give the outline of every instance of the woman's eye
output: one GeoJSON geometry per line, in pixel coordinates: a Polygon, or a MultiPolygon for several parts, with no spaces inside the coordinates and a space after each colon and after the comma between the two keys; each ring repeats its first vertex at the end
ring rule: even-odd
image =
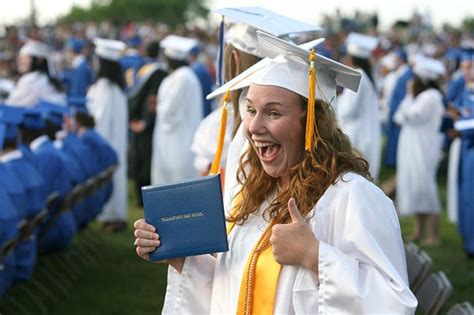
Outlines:
{"type": "Polygon", "coordinates": [[[254,112],[256,112],[254,108],[248,107],[247,108],[247,113],[254,114],[256,113],[254,112]]]}
{"type": "Polygon", "coordinates": [[[269,116],[273,118],[276,118],[281,116],[281,115],[280,113],[275,111],[272,111],[268,113],[269,116]]]}

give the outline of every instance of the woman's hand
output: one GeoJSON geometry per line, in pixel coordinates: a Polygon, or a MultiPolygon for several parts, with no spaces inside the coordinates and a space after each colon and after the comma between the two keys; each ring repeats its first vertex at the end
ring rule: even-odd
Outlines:
{"type": "Polygon", "coordinates": [[[294,198],[290,198],[288,202],[288,207],[292,222],[287,224],[277,224],[273,226],[270,241],[272,245],[273,255],[275,259],[279,264],[286,265],[298,265],[310,270],[318,276],[319,242],[310,228],[301,215],[297,206],[294,198]]]}
{"type": "MultiPolygon", "coordinates": [[[[160,242],[159,235],[156,230],[154,226],[149,224],[143,219],[138,219],[134,224],[135,229],[134,234],[136,238],[134,245],[136,246],[136,251],[138,256],[145,260],[149,260],[149,253],[153,252],[156,248],[160,246],[160,242]]],[[[174,259],[170,259],[157,262],[160,263],[165,263],[169,264],[173,267],[180,273],[181,273],[184,263],[184,258],[176,258],[174,259]]]]}

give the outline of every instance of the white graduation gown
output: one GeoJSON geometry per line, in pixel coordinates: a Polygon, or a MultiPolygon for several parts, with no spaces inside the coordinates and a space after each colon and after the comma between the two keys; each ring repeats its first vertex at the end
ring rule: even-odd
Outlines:
{"type": "Polygon", "coordinates": [[[381,121],[378,106],[378,97],[372,84],[369,77],[360,69],[362,76],[358,91],[354,92],[348,89],[344,89],[340,96],[337,99],[335,109],[338,125],[341,129],[349,138],[353,146],[360,151],[369,163],[369,170],[374,179],[378,178],[381,160],[381,121]]]}
{"type": "MultiPolygon", "coordinates": [[[[418,302],[408,286],[405,254],[397,215],[392,202],[378,187],[356,174],[350,173],[327,189],[306,220],[319,241],[319,288],[313,273],[301,267],[291,266],[283,266],[278,280],[274,309],[274,314],[334,314],[338,313],[413,314],[418,302]]],[[[244,226],[236,225],[229,236],[229,252],[217,254],[217,259],[210,255],[187,257],[181,275],[170,266],[168,270],[168,282],[163,314],[236,314],[240,285],[244,267],[250,252],[268,224],[260,214],[252,216],[244,226]]],[[[267,205],[263,204],[261,210],[267,205]]]]}
{"type": "Polygon", "coordinates": [[[420,93],[415,99],[407,94],[394,116],[395,122],[401,126],[397,152],[397,183],[396,187],[397,207],[401,215],[411,215],[417,213],[439,213],[441,208],[437,190],[436,173],[441,157],[441,152],[443,137],[439,131],[444,111],[441,93],[433,88],[420,93]]]}
{"type": "Polygon", "coordinates": [[[94,118],[96,124],[95,129],[112,147],[116,151],[119,160],[119,164],[113,176],[113,192],[111,197],[98,218],[100,221],[127,220],[128,197],[127,188],[127,156],[128,134],[128,107],[126,95],[116,84],[112,84],[108,79],[100,78],[97,82],[90,87],[87,94],[88,102],[87,106],[90,113],[94,118]]]}
{"type": "Polygon", "coordinates": [[[458,180],[459,166],[461,150],[461,138],[457,138],[452,141],[449,152],[448,170],[447,193],[447,207],[448,217],[449,221],[456,224],[458,221],[458,180]]]}
{"type": "Polygon", "coordinates": [[[382,96],[380,100],[381,114],[381,119],[382,123],[387,124],[388,122],[390,109],[389,107],[389,103],[392,97],[393,93],[398,77],[396,72],[394,71],[390,71],[383,79],[383,81],[382,96]]]}
{"type": "MultiPolygon", "coordinates": [[[[194,165],[195,169],[201,174],[207,171],[214,158],[217,148],[223,107],[220,107],[213,111],[201,121],[195,134],[191,148],[191,151],[195,154],[194,165]]],[[[233,122],[233,116],[229,112],[227,115],[226,131],[220,163],[221,167],[225,167],[227,159],[227,152],[232,138],[233,122]]]]}
{"type": "Polygon", "coordinates": [[[195,133],[203,116],[202,111],[202,93],[201,86],[198,79],[190,67],[184,66],[175,70],[163,80],[158,90],[157,105],[157,117],[153,137],[152,163],[151,166],[151,180],[152,184],[157,184],[197,177],[199,174],[194,167],[194,155],[191,148],[195,133]]]}
{"type": "Polygon", "coordinates": [[[6,104],[16,106],[34,107],[38,101],[43,100],[58,104],[66,105],[66,99],[65,94],[58,92],[52,84],[51,84],[47,75],[38,71],[34,71],[25,74],[21,76],[13,90],[5,101],[6,104]]]}

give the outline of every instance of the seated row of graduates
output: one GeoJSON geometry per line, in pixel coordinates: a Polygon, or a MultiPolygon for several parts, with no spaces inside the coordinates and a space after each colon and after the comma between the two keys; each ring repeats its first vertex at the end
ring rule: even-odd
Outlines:
{"type": "Polygon", "coordinates": [[[0,263],[4,267],[0,271],[0,300],[5,290],[15,282],[28,280],[31,276],[36,262],[37,253],[59,251],[70,244],[78,230],[84,227],[99,214],[112,193],[112,183],[108,183],[99,190],[65,211],[58,212],[61,202],[74,186],[85,182],[117,162],[117,156],[112,148],[94,129],[94,119],[87,112],[84,99],[69,99],[67,107],[44,102],[40,102],[36,107],[27,109],[0,104],[0,246],[19,235],[18,227],[21,221],[30,219],[44,209],[48,197],[55,192],[60,196],[49,211],[46,219],[35,231],[33,237],[23,241],[16,246],[12,253],[3,259],[0,263]]]}

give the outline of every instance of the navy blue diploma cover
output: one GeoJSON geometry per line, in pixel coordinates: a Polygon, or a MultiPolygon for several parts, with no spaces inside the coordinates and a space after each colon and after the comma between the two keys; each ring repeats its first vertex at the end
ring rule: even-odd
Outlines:
{"type": "Polygon", "coordinates": [[[168,184],[142,187],[142,193],[145,215],[145,220],[156,228],[160,237],[161,244],[154,252],[150,253],[150,261],[156,261],[166,259],[227,251],[228,245],[221,188],[220,174],[168,184]]]}

